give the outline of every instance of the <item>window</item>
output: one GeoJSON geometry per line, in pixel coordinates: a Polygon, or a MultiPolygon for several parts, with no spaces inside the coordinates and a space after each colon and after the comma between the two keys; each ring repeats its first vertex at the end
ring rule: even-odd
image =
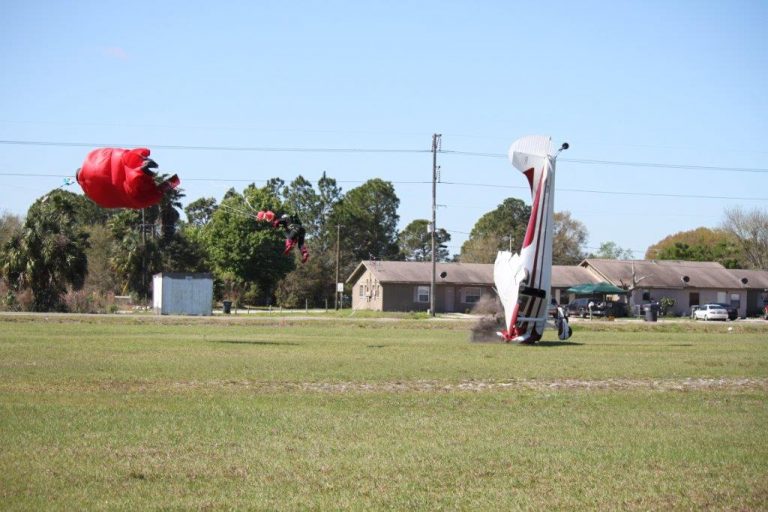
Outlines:
{"type": "Polygon", "coordinates": [[[430,300],[429,294],[430,294],[430,286],[417,286],[417,294],[416,301],[420,303],[428,303],[430,300]]]}
{"type": "Polygon", "coordinates": [[[477,287],[472,287],[470,288],[466,288],[462,289],[462,295],[463,297],[462,302],[466,304],[472,304],[476,303],[480,300],[481,294],[481,289],[477,287]]]}
{"type": "Polygon", "coordinates": [[[689,294],[689,305],[691,306],[695,306],[700,305],[700,300],[699,293],[697,292],[692,292],[690,293],[689,294]]]}
{"type": "Polygon", "coordinates": [[[359,297],[364,297],[364,286],[361,284],[359,287],[359,297]]]}

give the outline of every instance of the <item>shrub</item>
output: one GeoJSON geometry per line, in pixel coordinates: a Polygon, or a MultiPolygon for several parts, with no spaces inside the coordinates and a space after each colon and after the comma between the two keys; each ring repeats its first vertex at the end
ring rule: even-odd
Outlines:
{"type": "Polygon", "coordinates": [[[666,315],[670,308],[674,307],[676,300],[669,297],[661,297],[659,301],[660,315],[666,315]]]}

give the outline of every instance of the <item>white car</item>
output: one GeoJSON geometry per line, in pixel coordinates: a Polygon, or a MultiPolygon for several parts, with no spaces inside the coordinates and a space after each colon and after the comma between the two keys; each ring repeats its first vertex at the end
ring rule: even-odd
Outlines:
{"type": "Polygon", "coordinates": [[[700,306],[694,313],[694,318],[697,320],[702,319],[706,321],[711,320],[719,320],[728,321],[728,311],[720,305],[716,304],[706,304],[700,306]]]}

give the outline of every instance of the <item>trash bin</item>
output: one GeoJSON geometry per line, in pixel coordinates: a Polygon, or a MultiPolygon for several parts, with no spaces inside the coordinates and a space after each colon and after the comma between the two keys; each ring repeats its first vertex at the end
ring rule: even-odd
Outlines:
{"type": "Polygon", "coordinates": [[[654,305],[648,305],[645,309],[645,321],[650,322],[656,322],[658,317],[658,307],[654,305]]]}
{"type": "Polygon", "coordinates": [[[231,309],[232,301],[228,301],[226,300],[224,301],[223,302],[223,313],[225,314],[229,314],[231,313],[231,309]]]}

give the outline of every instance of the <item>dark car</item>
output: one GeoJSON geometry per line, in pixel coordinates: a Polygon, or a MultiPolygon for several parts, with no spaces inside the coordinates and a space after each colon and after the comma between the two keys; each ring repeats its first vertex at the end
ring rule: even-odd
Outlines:
{"type": "Polygon", "coordinates": [[[589,317],[589,303],[593,302],[592,316],[618,317],[624,317],[627,315],[626,304],[621,302],[601,301],[599,299],[583,298],[577,298],[568,304],[566,309],[569,316],[577,316],[583,318],[589,317]]]}
{"type": "Polygon", "coordinates": [[[589,317],[590,313],[589,306],[589,302],[593,303],[592,311],[591,312],[593,316],[613,316],[613,304],[611,303],[602,302],[598,300],[587,298],[578,298],[567,304],[567,311],[569,316],[573,315],[585,318],[589,317]]]}
{"type": "Polygon", "coordinates": [[[570,316],[577,316],[585,318],[589,315],[589,303],[593,299],[585,298],[577,298],[570,302],[567,306],[567,311],[570,316]]]}
{"type": "Polygon", "coordinates": [[[730,320],[734,320],[738,318],[738,309],[732,306],[724,303],[715,303],[718,305],[724,308],[728,313],[728,319],[730,320]]]}

